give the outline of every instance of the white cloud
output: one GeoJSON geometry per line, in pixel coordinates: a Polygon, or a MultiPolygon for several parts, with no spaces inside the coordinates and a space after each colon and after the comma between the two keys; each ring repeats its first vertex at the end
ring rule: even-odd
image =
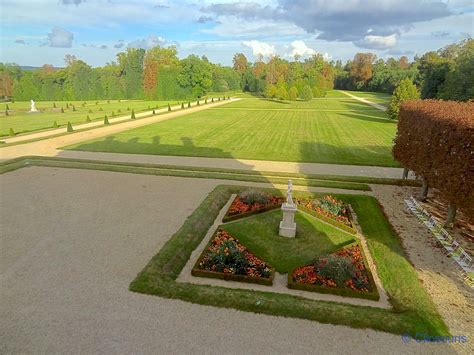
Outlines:
{"type": "Polygon", "coordinates": [[[242,44],[247,47],[251,48],[254,56],[256,57],[261,56],[267,57],[275,55],[275,48],[274,46],[267,43],[255,40],[250,40],[252,41],[243,41],[242,44]]]}
{"type": "Polygon", "coordinates": [[[390,35],[386,36],[366,35],[363,39],[353,42],[356,46],[369,49],[379,49],[379,50],[392,48],[392,47],[396,46],[397,42],[397,37],[395,33],[390,35]]]}
{"type": "Polygon", "coordinates": [[[47,45],[51,47],[66,48],[70,48],[72,45],[72,41],[74,37],[73,33],[66,30],[60,27],[57,26],[52,29],[51,33],[48,33],[47,45]]]}
{"type": "Polygon", "coordinates": [[[289,57],[295,58],[293,57],[297,56],[303,57],[307,56],[310,56],[316,53],[316,51],[306,45],[303,41],[299,40],[295,40],[289,45],[292,49],[291,53],[289,53],[289,57]]]}
{"type": "Polygon", "coordinates": [[[130,48],[139,48],[148,49],[159,45],[160,46],[167,44],[167,42],[165,38],[160,36],[154,35],[150,35],[145,38],[141,39],[138,39],[129,43],[128,46],[130,48]]]}

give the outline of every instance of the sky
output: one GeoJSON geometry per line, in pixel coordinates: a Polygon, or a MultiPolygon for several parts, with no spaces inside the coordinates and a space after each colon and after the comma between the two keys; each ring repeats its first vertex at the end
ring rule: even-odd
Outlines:
{"type": "Polygon", "coordinates": [[[39,66],[46,64],[64,67],[64,55],[71,54],[93,66],[101,66],[116,59],[116,54],[130,47],[147,49],[156,45],[166,46],[177,45],[179,58],[183,58],[191,54],[205,55],[213,62],[231,66],[234,53],[242,52],[252,61],[261,56],[267,59],[274,54],[292,60],[296,55],[305,58],[319,52],[328,59],[345,61],[352,58],[356,52],[373,52],[380,58],[406,56],[410,58],[474,36],[474,0],[257,0],[253,1],[199,0],[18,0],[1,0],[0,5],[1,14],[0,49],[0,62],[16,63],[23,66],[39,66]]]}

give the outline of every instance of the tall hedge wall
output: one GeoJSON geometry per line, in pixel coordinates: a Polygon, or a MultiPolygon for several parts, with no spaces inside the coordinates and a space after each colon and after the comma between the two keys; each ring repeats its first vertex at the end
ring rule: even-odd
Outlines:
{"type": "Polygon", "coordinates": [[[398,124],[398,129],[393,150],[394,157],[405,167],[423,177],[429,186],[437,188],[451,204],[462,210],[472,221],[474,218],[474,102],[464,102],[429,100],[406,101],[401,105],[398,124]]]}

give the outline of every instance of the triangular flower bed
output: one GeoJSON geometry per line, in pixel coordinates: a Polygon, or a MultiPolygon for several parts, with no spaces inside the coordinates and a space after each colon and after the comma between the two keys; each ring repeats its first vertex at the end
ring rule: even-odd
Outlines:
{"type": "Polygon", "coordinates": [[[318,199],[296,199],[296,201],[298,208],[322,220],[348,232],[353,234],[357,233],[352,222],[352,218],[349,207],[348,205],[330,195],[327,195],[318,199]]]}
{"type": "Polygon", "coordinates": [[[322,255],[314,260],[311,264],[299,267],[289,274],[288,279],[288,288],[324,293],[329,293],[342,296],[378,300],[380,297],[372,275],[368,266],[362,247],[359,244],[355,243],[330,254],[322,255]]]}
{"type": "Polygon", "coordinates": [[[236,197],[229,208],[222,222],[227,222],[241,218],[268,211],[274,209],[279,208],[285,199],[280,196],[275,196],[264,192],[249,190],[251,191],[246,191],[236,197]]]}
{"type": "Polygon", "coordinates": [[[248,249],[235,238],[226,231],[219,229],[214,235],[197,261],[192,270],[192,275],[197,276],[244,282],[261,284],[266,285],[272,285],[275,270],[267,263],[253,255],[248,249]]]}

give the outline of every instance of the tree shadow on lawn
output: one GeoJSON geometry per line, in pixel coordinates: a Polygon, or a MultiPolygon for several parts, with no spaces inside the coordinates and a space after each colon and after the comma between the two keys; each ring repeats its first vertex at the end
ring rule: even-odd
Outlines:
{"type": "Polygon", "coordinates": [[[387,117],[380,117],[368,115],[364,113],[357,113],[353,111],[351,112],[346,113],[342,112],[338,115],[349,117],[348,118],[360,120],[370,122],[375,122],[379,123],[397,125],[397,121],[395,120],[391,120],[387,117]]]}
{"type": "Polygon", "coordinates": [[[188,137],[181,137],[182,145],[160,144],[160,136],[153,137],[151,143],[139,142],[140,137],[134,137],[126,141],[117,140],[116,136],[107,136],[104,139],[90,143],[85,143],[74,146],[73,150],[86,151],[115,153],[134,154],[159,155],[184,156],[206,157],[225,158],[234,159],[230,153],[217,148],[205,147],[199,147],[194,145],[192,138],[188,137]]]}
{"type": "Polygon", "coordinates": [[[299,144],[300,158],[300,162],[309,163],[320,163],[331,164],[354,165],[377,166],[384,167],[401,167],[394,159],[391,152],[392,147],[374,145],[352,146],[337,146],[325,143],[314,141],[309,142],[302,142],[299,144]],[[315,157],[319,158],[315,162],[315,157]]]}

